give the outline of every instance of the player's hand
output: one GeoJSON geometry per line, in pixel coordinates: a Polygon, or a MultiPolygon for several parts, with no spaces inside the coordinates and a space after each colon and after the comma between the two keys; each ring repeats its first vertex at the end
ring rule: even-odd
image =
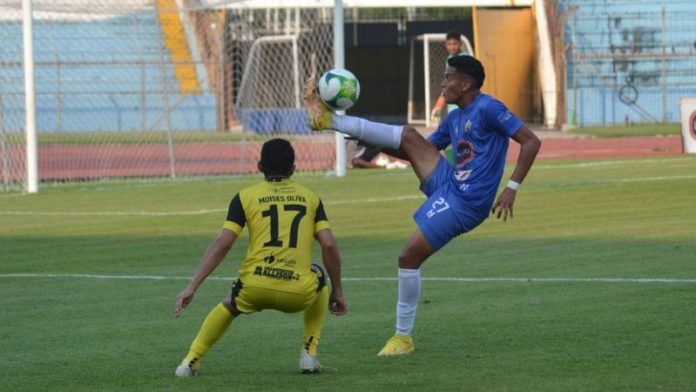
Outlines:
{"type": "Polygon", "coordinates": [[[511,219],[513,218],[513,207],[516,195],[516,191],[506,187],[501,193],[492,208],[492,213],[496,215],[499,220],[502,216],[503,222],[506,222],[508,218],[511,219]]]}
{"type": "Polygon", "coordinates": [[[443,108],[435,107],[432,111],[430,117],[430,118],[432,125],[439,125],[442,119],[443,115],[443,108]]]}
{"type": "Polygon", "coordinates": [[[440,95],[437,100],[432,110],[430,115],[430,119],[433,124],[437,126],[442,120],[446,111],[446,102],[444,96],[440,95]]]}
{"type": "Polygon", "coordinates": [[[191,288],[187,287],[176,297],[174,305],[174,317],[178,317],[184,308],[187,307],[192,300],[194,295],[194,291],[191,288]]]}
{"type": "Polygon", "coordinates": [[[341,316],[347,314],[347,306],[344,295],[342,291],[332,290],[329,300],[329,309],[331,313],[337,316],[341,316]]]}

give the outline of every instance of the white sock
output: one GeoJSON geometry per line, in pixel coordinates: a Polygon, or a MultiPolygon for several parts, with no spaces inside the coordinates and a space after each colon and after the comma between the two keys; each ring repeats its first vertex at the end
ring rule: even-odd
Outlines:
{"type": "Polygon", "coordinates": [[[410,336],[413,330],[415,322],[416,312],[420,295],[421,281],[419,269],[406,269],[398,268],[398,295],[397,310],[396,335],[405,335],[410,336]]]}
{"type": "Polygon", "coordinates": [[[401,135],[403,130],[403,126],[397,126],[369,121],[358,117],[343,115],[338,115],[334,114],[333,119],[333,128],[340,132],[354,137],[369,144],[379,147],[398,149],[401,142],[401,135]]]}

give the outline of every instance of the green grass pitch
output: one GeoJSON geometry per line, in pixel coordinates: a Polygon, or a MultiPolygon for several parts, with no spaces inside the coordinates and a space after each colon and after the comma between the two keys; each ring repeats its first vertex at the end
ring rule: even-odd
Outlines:
{"type": "Polygon", "coordinates": [[[242,187],[261,179],[257,176],[204,178],[173,181],[87,183],[44,187],[38,195],[0,194],[0,391],[209,391],[224,390],[261,391],[696,391],[696,157],[682,157],[601,161],[538,162],[518,194],[514,221],[504,224],[490,218],[476,230],[453,241],[424,265],[422,295],[415,332],[416,353],[405,358],[382,358],[375,355],[393,331],[396,294],[396,257],[414,226],[411,213],[423,200],[411,171],[351,171],[342,180],[318,174],[300,174],[295,177],[321,194],[342,252],[349,315],[339,318],[328,315],[319,355],[327,371],[322,375],[301,376],[296,369],[301,340],[301,316],[269,311],[237,319],[204,361],[199,378],[176,380],[173,373],[206,314],[227,293],[246,245],[246,234],[178,320],[171,313],[174,297],[185,285],[207,245],[221,227],[229,199],[242,187]]]}

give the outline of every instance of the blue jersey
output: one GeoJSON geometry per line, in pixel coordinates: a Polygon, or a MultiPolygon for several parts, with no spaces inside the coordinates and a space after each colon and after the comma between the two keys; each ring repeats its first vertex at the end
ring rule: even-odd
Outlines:
{"type": "Polygon", "coordinates": [[[504,104],[488,95],[481,93],[465,108],[451,111],[437,129],[428,139],[437,149],[442,150],[451,144],[454,154],[455,166],[450,181],[461,197],[465,198],[471,206],[486,211],[490,210],[504,170],[509,140],[523,125],[522,121],[509,111],[504,104]]]}

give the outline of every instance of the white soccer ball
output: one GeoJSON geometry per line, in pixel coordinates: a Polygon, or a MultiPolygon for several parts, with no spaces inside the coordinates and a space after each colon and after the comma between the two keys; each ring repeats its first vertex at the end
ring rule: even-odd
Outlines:
{"type": "Polygon", "coordinates": [[[358,100],[360,93],[360,83],[353,73],[345,69],[335,68],[324,73],[318,81],[318,92],[321,99],[325,104],[335,110],[346,110],[353,106],[358,100]]]}

